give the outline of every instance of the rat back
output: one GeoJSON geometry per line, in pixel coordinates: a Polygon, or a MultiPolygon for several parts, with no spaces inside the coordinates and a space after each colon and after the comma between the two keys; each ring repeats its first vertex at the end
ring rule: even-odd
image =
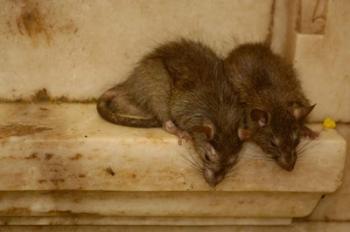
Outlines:
{"type": "Polygon", "coordinates": [[[269,47],[263,44],[257,43],[255,44],[245,44],[240,46],[233,50],[225,60],[225,71],[231,82],[233,87],[237,89],[240,94],[241,101],[246,103],[251,106],[265,108],[269,109],[271,105],[276,104],[287,106],[296,103],[302,106],[306,106],[310,105],[308,100],[302,90],[300,83],[292,66],[284,61],[281,57],[273,53],[269,47]]]}
{"type": "Polygon", "coordinates": [[[170,111],[171,97],[177,88],[181,89],[185,91],[204,76],[205,71],[201,69],[219,58],[210,49],[198,42],[182,39],[181,40],[168,43],[160,46],[144,57],[140,61],[128,77],[127,80],[104,93],[98,100],[97,109],[101,116],[107,120],[116,124],[138,127],[158,127],[164,122],[171,119],[170,111]]]}

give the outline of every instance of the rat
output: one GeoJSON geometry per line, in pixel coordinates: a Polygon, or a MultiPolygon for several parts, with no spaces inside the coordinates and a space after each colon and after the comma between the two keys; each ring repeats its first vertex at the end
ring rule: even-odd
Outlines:
{"type": "Polygon", "coordinates": [[[98,100],[97,109],[102,118],[110,122],[121,125],[135,127],[162,127],[168,132],[178,136],[180,143],[182,139],[189,140],[193,143],[194,147],[200,158],[201,163],[200,167],[205,180],[209,185],[213,187],[220,183],[238,160],[238,154],[245,139],[239,129],[244,112],[243,108],[239,105],[238,96],[230,85],[225,75],[223,61],[210,48],[199,42],[182,39],[182,40],[165,43],[143,57],[125,81],[106,91],[98,100]]]}
{"type": "Polygon", "coordinates": [[[305,126],[305,120],[316,105],[311,105],[302,90],[300,82],[292,65],[287,63],[282,57],[274,53],[266,44],[260,43],[248,43],[243,44],[232,50],[224,61],[225,73],[231,84],[239,94],[240,101],[245,107],[248,113],[246,122],[249,129],[246,132],[252,141],[262,148],[263,151],[276,161],[279,166],[288,171],[293,171],[298,155],[298,147],[301,137],[305,136],[312,139],[316,138],[318,134],[305,126]]]}

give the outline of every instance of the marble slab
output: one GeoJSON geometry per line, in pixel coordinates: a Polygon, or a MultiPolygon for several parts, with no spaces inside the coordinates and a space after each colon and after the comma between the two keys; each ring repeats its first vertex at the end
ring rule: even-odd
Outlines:
{"type": "Polygon", "coordinates": [[[30,217],[12,217],[7,216],[5,217],[0,217],[0,225],[20,225],[24,226],[33,225],[39,226],[52,225],[58,225],[62,226],[67,225],[87,226],[85,225],[104,226],[108,225],[111,226],[123,226],[127,225],[152,226],[172,225],[173,226],[209,226],[246,225],[287,225],[291,224],[291,219],[287,218],[279,218],[275,219],[265,218],[241,218],[219,217],[109,217],[87,216],[52,216],[44,217],[40,216],[30,217]]]}
{"type": "Polygon", "coordinates": [[[350,124],[338,124],[337,128],[339,132],[346,140],[348,145],[347,148],[347,157],[346,161],[345,172],[342,186],[335,192],[331,194],[326,195],[322,198],[317,206],[311,215],[306,219],[312,221],[350,221],[350,149],[349,145],[350,141],[350,124]]]}
{"type": "MultiPolygon", "coordinates": [[[[134,129],[111,124],[99,118],[94,104],[4,103],[0,105],[0,200],[0,217],[18,217],[18,223],[57,223],[101,225],[106,222],[117,226],[126,223],[132,225],[139,224],[168,225],[281,224],[289,223],[292,217],[304,217],[310,214],[323,194],[335,191],[341,183],[345,159],[345,140],[334,130],[323,130],[317,125],[311,126],[322,133],[316,141],[302,141],[308,146],[303,156],[299,159],[293,172],[286,172],[274,163],[265,158],[261,150],[252,144],[246,144],[241,153],[241,159],[228,178],[215,188],[208,186],[197,169],[192,166],[188,159],[196,159],[196,154],[190,144],[178,145],[176,137],[165,132],[161,129],[134,129]],[[32,216],[36,216],[39,221],[33,220],[32,216]],[[51,222],[47,217],[53,217],[51,222]]],[[[10,223],[5,220],[3,224],[10,223]]]]}
{"type": "Polygon", "coordinates": [[[350,228],[350,223],[348,222],[343,223],[339,222],[328,223],[324,222],[306,222],[308,223],[298,222],[299,223],[294,223],[290,226],[204,226],[134,226],[41,226],[43,227],[35,226],[5,226],[0,229],[0,231],[13,232],[22,232],[24,228],[29,232],[69,232],[126,232],[184,232],[230,232],[234,231],[241,232],[348,232],[350,228]]]}
{"type": "Polygon", "coordinates": [[[214,189],[210,188],[203,179],[198,170],[192,166],[189,160],[197,157],[190,144],[178,145],[175,136],[168,134],[160,129],[136,129],[113,125],[101,119],[98,115],[93,104],[0,104],[0,167],[0,190],[7,191],[32,190],[75,190],[152,191],[237,191],[298,192],[333,192],[340,186],[345,162],[345,140],[334,130],[323,130],[317,140],[308,142],[306,151],[297,163],[293,172],[284,171],[274,162],[264,158],[264,154],[254,144],[246,144],[241,153],[241,158],[229,177],[214,189]]]}
{"type": "Polygon", "coordinates": [[[273,0],[258,1],[252,0],[189,0],[117,0],[107,0],[101,1],[89,0],[75,1],[63,0],[57,1],[23,0],[14,1],[0,0],[0,98],[11,99],[22,98],[27,99],[39,91],[45,88],[48,95],[54,98],[63,96],[69,99],[84,100],[98,97],[103,91],[120,81],[124,80],[135,64],[145,53],[164,42],[182,37],[203,41],[215,49],[219,54],[224,55],[239,42],[264,40],[268,33],[273,0]]]}
{"type": "Polygon", "coordinates": [[[204,192],[182,191],[172,192],[168,191],[154,192],[83,191],[12,191],[10,192],[0,192],[0,217],[15,216],[58,217],[76,217],[76,224],[99,224],[105,223],[120,224],[128,222],[131,224],[178,224],[189,224],[191,218],[197,218],[192,222],[199,225],[218,224],[237,224],[245,222],[242,218],[247,219],[245,223],[264,224],[289,224],[292,217],[304,217],[311,213],[321,196],[319,193],[306,193],[254,192],[204,192]]]}

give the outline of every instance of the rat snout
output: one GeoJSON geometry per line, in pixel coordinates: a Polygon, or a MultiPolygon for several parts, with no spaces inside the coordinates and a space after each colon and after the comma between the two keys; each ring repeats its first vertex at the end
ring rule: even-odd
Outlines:
{"type": "Polygon", "coordinates": [[[204,178],[208,184],[212,187],[214,187],[218,184],[223,180],[225,175],[224,172],[221,171],[217,172],[212,171],[214,170],[209,169],[205,169],[204,174],[203,172],[204,178]]]}
{"type": "Polygon", "coordinates": [[[296,157],[295,152],[290,152],[292,153],[285,153],[280,156],[277,160],[278,165],[287,171],[292,171],[294,168],[296,161],[296,157]]]}

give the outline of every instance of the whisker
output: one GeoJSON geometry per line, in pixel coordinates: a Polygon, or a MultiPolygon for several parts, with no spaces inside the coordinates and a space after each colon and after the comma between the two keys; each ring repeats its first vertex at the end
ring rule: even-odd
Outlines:
{"type": "Polygon", "coordinates": [[[298,147],[296,151],[298,158],[304,156],[306,154],[305,151],[316,146],[317,144],[318,146],[318,142],[307,141],[306,143],[299,147],[298,147]]]}
{"type": "Polygon", "coordinates": [[[186,156],[183,154],[182,153],[181,157],[188,162],[189,165],[194,168],[199,170],[203,168],[193,159],[192,155],[191,154],[191,158],[186,156]]]}
{"type": "Polygon", "coordinates": [[[262,156],[245,156],[245,158],[252,160],[261,160],[274,161],[274,158],[273,157],[266,154],[262,156]]]}

